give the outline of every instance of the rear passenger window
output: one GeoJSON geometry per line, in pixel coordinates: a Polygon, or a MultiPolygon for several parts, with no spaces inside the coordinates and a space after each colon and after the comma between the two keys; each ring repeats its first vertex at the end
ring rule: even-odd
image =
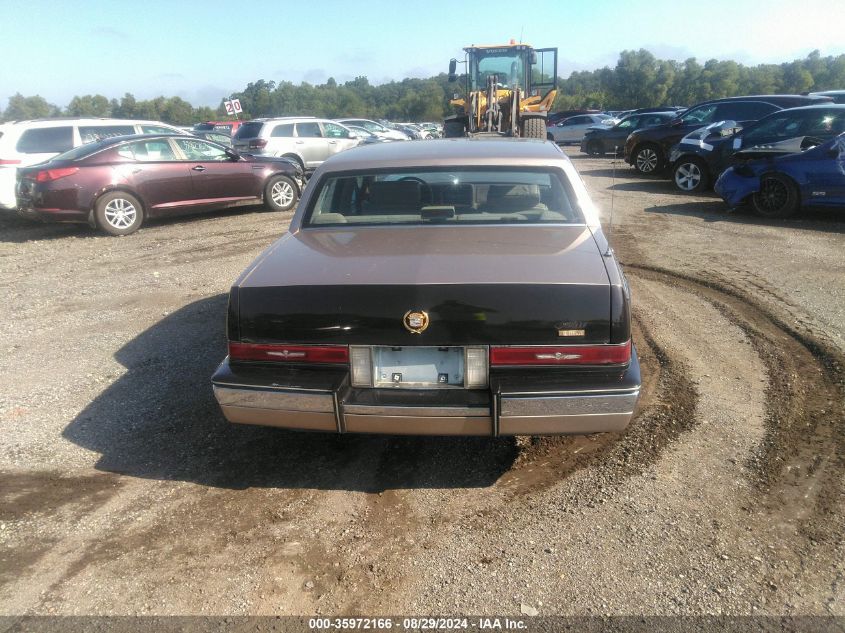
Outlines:
{"type": "Polygon", "coordinates": [[[300,123],[296,124],[297,136],[300,137],[309,137],[320,138],[322,135],[319,124],[316,122],[308,122],[304,123],[300,123]]]}
{"type": "Polygon", "coordinates": [[[274,137],[293,137],[293,124],[283,124],[281,125],[277,125],[273,130],[271,136],[274,137]]]}
{"type": "Polygon", "coordinates": [[[62,153],[73,148],[73,128],[70,126],[38,128],[26,130],[19,140],[16,146],[16,150],[21,153],[62,153]]]}
{"type": "Polygon", "coordinates": [[[124,125],[122,126],[80,126],[79,131],[82,143],[85,144],[106,138],[110,138],[116,136],[135,134],[135,128],[131,125],[124,125]]]}

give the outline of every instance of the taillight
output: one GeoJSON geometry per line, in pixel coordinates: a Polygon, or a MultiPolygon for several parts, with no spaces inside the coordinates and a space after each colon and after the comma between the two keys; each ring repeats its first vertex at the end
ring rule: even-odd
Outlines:
{"type": "Polygon", "coordinates": [[[257,149],[264,148],[267,144],[267,140],[259,138],[255,139],[249,141],[249,148],[253,149],[257,149]]]}
{"type": "Polygon", "coordinates": [[[0,159],[0,165],[16,165],[21,163],[21,160],[11,159],[0,159]]]}
{"type": "Polygon", "coordinates": [[[262,344],[228,342],[229,360],[240,361],[256,361],[290,363],[323,363],[346,364],[349,360],[348,346],[300,345],[262,344]]]}
{"type": "Polygon", "coordinates": [[[80,168],[74,167],[68,167],[66,168],[59,168],[39,171],[35,178],[37,182],[47,182],[52,181],[72,175],[78,172],[80,168]]]}
{"type": "Polygon", "coordinates": [[[562,346],[536,346],[490,347],[490,366],[522,366],[533,365],[540,366],[577,365],[598,365],[621,364],[630,362],[631,356],[631,341],[622,344],[562,346]]]}

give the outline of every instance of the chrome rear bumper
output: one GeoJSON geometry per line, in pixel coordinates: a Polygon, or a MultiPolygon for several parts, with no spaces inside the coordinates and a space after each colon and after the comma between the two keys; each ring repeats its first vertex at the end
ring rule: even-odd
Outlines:
{"type": "Polygon", "coordinates": [[[225,360],[212,379],[215,396],[227,420],[234,423],[264,425],[291,429],[347,433],[365,433],[423,435],[468,435],[479,436],[583,434],[623,430],[631,420],[638,400],[640,388],[639,364],[634,350],[631,364],[614,388],[607,385],[593,390],[589,385],[569,384],[555,388],[545,383],[537,390],[511,387],[505,382],[493,381],[494,389],[486,391],[461,391],[360,390],[350,389],[345,372],[328,373],[304,370],[288,370],[284,376],[275,375],[262,382],[257,371],[245,376],[234,373],[225,360]]]}

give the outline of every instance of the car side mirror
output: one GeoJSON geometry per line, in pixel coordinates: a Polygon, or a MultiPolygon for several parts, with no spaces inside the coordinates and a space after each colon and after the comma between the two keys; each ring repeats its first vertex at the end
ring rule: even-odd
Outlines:
{"type": "Polygon", "coordinates": [[[226,149],[226,153],[230,160],[234,161],[238,161],[242,158],[239,154],[232,150],[226,149]]]}
{"type": "Polygon", "coordinates": [[[842,153],[839,147],[834,146],[830,148],[829,148],[826,153],[830,158],[839,158],[843,154],[842,153]]]}
{"type": "Polygon", "coordinates": [[[348,137],[346,138],[353,139],[358,139],[359,137],[357,133],[355,132],[349,132],[348,137]]]}
{"type": "Polygon", "coordinates": [[[735,150],[739,150],[742,146],[742,138],[738,136],[733,139],[732,145],[732,149],[735,150]]]}
{"type": "Polygon", "coordinates": [[[449,63],[448,82],[455,82],[457,79],[456,70],[457,60],[452,58],[449,63]]]}
{"type": "Polygon", "coordinates": [[[530,58],[530,62],[532,65],[536,65],[538,60],[537,55],[535,51],[531,51],[530,58]]]}

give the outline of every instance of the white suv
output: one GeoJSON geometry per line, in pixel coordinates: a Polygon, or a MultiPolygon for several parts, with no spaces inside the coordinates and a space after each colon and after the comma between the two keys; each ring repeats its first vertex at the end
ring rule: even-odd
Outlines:
{"type": "Polygon", "coordinates": [[[16,209],[15,186],[17,168],[44,162],[59,154],[84,144],[106,137],[136,134],[184,134],[179,129],[161,122],[151,121],[98,118],[68,118],[23,121],[0,124],[0,209],[16,209]]]}
{"type": "Polygon", "coordinates": [[[335,154],[358,145],[360,140],[356,134],[340,123],[326,119],[320,119],[313,117],[284,117],[268,119],[257,119],[243,123],[237,130],[232,139],[233,149],[239,152],[258,155],[286,157],[296,161],[305,170],[310,172],[315,169],[325,160],[335,154]]]}

